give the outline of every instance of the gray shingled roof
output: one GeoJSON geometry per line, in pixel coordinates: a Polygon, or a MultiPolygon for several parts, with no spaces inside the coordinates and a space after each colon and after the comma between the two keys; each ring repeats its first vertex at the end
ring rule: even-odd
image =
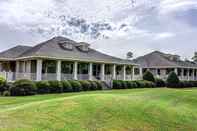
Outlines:
{"type": "Polygon", "coordinates": [[[22,54],[28,50],[32,48],[33,47],[27,46],[17,45],[19,46],[16,46],[12,48],[7,50],[0,53],[0,59],[11,59],[9,60],[14,59],[18,57],[22,54]]]}
{"type": "Polygon", "coordinates": [[[187,61],[177,60],[173,60],[169,58],[169,56],[173,56],[175,55],[167,54],[157,51],[155,51],[153,52],[148,54],[137,58],[133,60],[135,62],[139,64],[143,67],[145,68],[162,67],[186,67],[184,68],[192,67],[197,68],[197,64],[187,61]]]}
{"type": "MultiPolygon", "coordinates": [[[[23,53],[18,53],[16,58],[19,59],[31,57],[32,58],[51,58],[62,59],[66,59],[70,60],[70,59],[74,60],[87,61],[100,62],[111,63],[128,64],[132,64],[136,65],[133,61],[127,60],[122,59],[111,56],[105,54],[90,48],[88,52],[84,52],[80,50],[79,50],[77,46],[82,44],[83,43],[78,43],[72,40],[62,37],[55,37],[51,39],[45,42],[44,42],[26,50],[22,49],[24,51],[20,51],[23,53]],[[62,48],[59,44],[59,43],[64,42],[72,43],[74,46],[73,50],[66,50],[62,48]],[[19,54],[21,55],[18,55],[19,54]]],[[[6,50],[6,53],[9,57],[13,50],[10,50],[8,53],[6,50]]],[[[18,46],[18,50],[20,50],[20,46],[19,48],[18,46]]],[[[5,54],[4,57],[6,56],[5,54]]]]}

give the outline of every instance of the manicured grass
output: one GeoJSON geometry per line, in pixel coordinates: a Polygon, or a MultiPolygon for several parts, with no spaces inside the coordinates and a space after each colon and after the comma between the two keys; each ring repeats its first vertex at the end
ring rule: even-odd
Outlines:
{"type": "Polygon", "coordinates": [[[106,91],[90,92],[50,95],[23,97],[0,97],[0,130],[12,131],[16,130],[19,131],[41,131],[45,130],[68,131],[80,131],[87,130],[92,131],[96,130],[113,131],[154,131],[152,130],[161,131],[193,131],[197,130],[197,89],[170,89],[162,88],[160,89],[143,89],[121,90],[106,91]]]}

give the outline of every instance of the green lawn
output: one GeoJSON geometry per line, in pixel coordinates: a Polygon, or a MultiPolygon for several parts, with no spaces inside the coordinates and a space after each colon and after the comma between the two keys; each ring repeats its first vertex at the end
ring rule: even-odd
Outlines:
{"type": "Polygon", "coordinates": [[[143,89],[121,90],[108,91],[88,92],[64,94],[23,97],[0,97],[0,130],[13,131],[15,130],[20,131],[41,131],[45,130],[62,131],[81,131],[85,130],[92,131],[148,131],[195,131],[197,130],[197,89],[168,89],[164,88],[162,89],[143,89]]]}

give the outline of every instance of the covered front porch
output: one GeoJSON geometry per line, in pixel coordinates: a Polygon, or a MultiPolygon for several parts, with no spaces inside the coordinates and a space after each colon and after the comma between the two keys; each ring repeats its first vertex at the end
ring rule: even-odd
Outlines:
{"type": "MultiPolygon", "coordinates": [[[[174,71],[176,73],[180,80],[185,81],[193,80],[197,80],[197,68],[185,68],[179,67],[181,68],[154,68],[148,69],[148,70],[152,72],[153,74],[154,75],[159,78],[166,80],[170,72],[174,71]]],[[[143,71],[144,73],[147,69],[144,69],[143,71]]]]}
{"type": "Polygon", "coordinates": [[[38,59],[34,60],[30,60],[10,61],[1,61],[0,64],[0,75],[5,77],[8,81],[14,81],[20,79],[28,79],[36,81],[47,80],[60,80],[58,81],[65,80],[99,80],[103,81],[120,80],[136,80],[141,79],[142,73],[142,71],[138,66],[125,64],[107,63],[90,62],[76,61],[61,60],[45,59],[38,59]]]}

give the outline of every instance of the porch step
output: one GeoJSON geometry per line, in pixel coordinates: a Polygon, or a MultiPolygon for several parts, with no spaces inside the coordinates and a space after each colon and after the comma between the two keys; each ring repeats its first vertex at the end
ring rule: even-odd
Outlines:
{"type": "Polygon", "coordinates": [[[108,90],[112,89],[112,81],[104,81],[103,83],[102,81],[103,90],[108,90]]]}

